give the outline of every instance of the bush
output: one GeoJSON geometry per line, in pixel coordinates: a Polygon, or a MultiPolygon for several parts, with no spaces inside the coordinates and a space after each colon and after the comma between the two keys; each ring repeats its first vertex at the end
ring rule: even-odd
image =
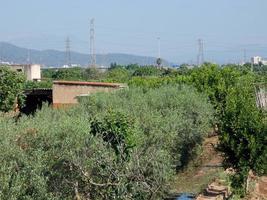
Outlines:
{"type": "Polygon", "coordinates": [[[233,178],[233,186],[238,189],[239,192],[243,192],[249,169],[259,174],[266,174],[267,161],[266,156],[267,149],[266,145],[267,141],[266,133],[267,129],[264,113],[257,106],[253,82],[253,78],[248,76],[244,76],[237,82],[236,87],[232,88],[226,98],[226,102],[224,111],[224,115],[222,115],[220,127],[220,148],[223,152],[225,156],[225,162],[226,167],[232,167],[238,172],[233,178]]]}
{"type": "Polygon", "coordinates": [[[162,74],[163,74],[164,70],[158,69],[157,67],[153,66],[149,66],[147,67],[141,67],[137,69],[136,70],[133,74],[133,76],[158,76],[162,74]]]}
{"type": "Polygon", "coordinates": [[[145,89],[158,88],[162,86],[166,86],[169,85],[171,86],[179,84],[186,84],[190,83],[190,77],[188,76],[183,76],[171,77],[165,76],[167,77],[133,77],[128,83],[129,86],[132,87],[141,87],[145,89]]]}
{"type": "Polygon", "coordinates": [[[22,116],[16,123],[11,119],[0,118],[0,199],[122,199],[162,199],[165,195],[174,172],[173,163],[180,165],[184,164],[180,158],[184,155],[186,147],[191,155],[195,147],[200,144],[212,118],[212,108],[206,101],[206,97],[199,94],[191,88],[183,86],[175,87],[164,87],[157,89],[145,91],[139,88],[119,91],[109,94],[97,94],[87,98],[81,99],[82,105],[66,110],[52,110],[45,106],[32,117],[22,116]]]}
{"type": "Polygon", "coordinates": [[[267,162],[266,151],[267,153],[266,142],[267,144],[265,111],[261,111],[256,105],[254,82],[264,80],[264,77],[257,75],[257,76],[248,70],[234,66],[228,66],[220,67],[216,65],[206,63],[201,68],[193,69],[190,73],[190,77],[189,82],[196,87],[199,92],[205,92],[216,109],[216,116],[219,129],[220,143],[220,150],[223,152],[225,160],[224,161],[225,167],[231,167],[235,169],[237,173],[232,178],[232,185],[237,193],[244,194],[247,175],[249,170],[252,170],[258,174],[266,174],[267,162]]]}
{"type": "Polygon", "coordinates": [[[107,82],[122,82],[120,83],[128,82],[129,78],[130,80],[130,75],[129,71],[124,68],[120,67],[117,67],[112,69],[107,72],[107,82]]]}
{"type": "Polygon", "coordinates": [[[104,78],[105,78],[105,73],[101,72],[99,69],[95,68],[89,68],[85,69],[83,74],[84,80],[89,81],[87,80],[92,81],[94,81],[98,80],[98,81],[104,78]]]}
{"type": "Polygon", "coordinates": [[[240,76],[241,78],[242,74],[242,73],[236,69],[232,67],[226,67],[222,68],[217,65],[213,64],[211,64],[205,63],[201,68],[197,68],[193,69],[190,75],[190,79],[189,81],[199,92],[203,92],[207,94],[211,102],[214,106],[217,111],[217,115],[220,119],[220,116],[223,112],[223,110],[225,106],[225,102],[228,91],[229,90],[233,87],[234,87],[240,76]]]}
{"type": "Polygon", "coordinates": [[[132,88],[128,90],[119,91],[114,94],[108,94],[104,93],[81,99],[82,106],[88,111],[90,115],[94,116],[98,113],[104,113],[108,110],[115,110],[134,117],[137,121],[138,126],[146,137],[147,137],[150,144],[169,151],[176,162],[174,164],[181,167],[186,166],[187,162],[191,159],[197,146],[201,144],[202,140],[211,124],[212,118],[212,108],[206,101],[206,97],[197,93],[194,89],[186,86],[164,86],[157,89],[141,88],[132,88]]]}
{"type": "Polygon", "coordinates": [[[130,151],[135,145],[134,133],[133,133],[131,128],[132,124],[132,121],[122,114],[118,112],[119,113],[108,113],[108,115],[103,119],[94,119],[91,123],[91,134],[95,136],[100,136],[106,143],[112,147],[115,152],[118,159],[126,160],[130,155],[130,151]]]}
{"type": "Polygon", "coordinates": [[[52,73],[52,79],[55,80],[83,80],[83,75],[82,77],[83,71],[83,69],[78,67],[74,67],[76,68],[64,68],[58,69],[52,73]]]}
{"type": "Polygon", "coordinates": [[[15,108],[15,105],[16,101],[22,103],[24,98],[23,91],[24,86],[25,78],[23,74],[12,70],[6,67],[0,67],[0,111],[7,112],[15,108]]]}
{"type": "Polygon", "coordinates": [[[0,199],[72,199],[76,196],[82,199],[161,199],[172,174],[172,170],[170,166],[170,157],[166,151],[150,146],[144,145],[149,141],[137,139],[132,146],[131,138],[136,134],[141,135],[132,123],[127,122],[127,116],[123,117],[118,113],[110,115],[103,114],[96,119],[92,119],[91,130],[89,117],[79,109],[67,111],[54,111],[46,108],[41,111],[37,112],[34,118],[24,117],[20,119],[16,126],[13,121],[1,119],[0,128],[1,140],[0,165],[0,199]],[[118,159],[117,149],[118,145],[113,146],[115,140],[109,140],[101,134],[106,131],[112,135],[125,135],[125,152],[128,156],[123,159],[118,159]],[[93,127],[102,127],[100,131],[93,127]]]}
{"type": "Polygon", "coordinates": [[[29,89],[42,88],[52,88],[52,83],[53,85],[52,81],[26,81],[24,87],[25,89],[29,89]]]}

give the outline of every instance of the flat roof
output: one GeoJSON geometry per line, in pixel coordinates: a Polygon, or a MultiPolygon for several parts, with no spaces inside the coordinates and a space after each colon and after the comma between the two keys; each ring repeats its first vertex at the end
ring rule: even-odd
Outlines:
{"type": "Polygon", "coordinates": [[[52,95],[52,88],[35,88],[33,89],[28,89],[24,90],[24,94],[27,95],[52,95]]]}
{"type": "Polygon", "coordinates": [[[123,84],[115,83],[99,82],[89,82],[73,81],[53,81],[53,84],[68,85],[81,85],[92,86],[107,87],[125,87],[125,85],[123,84]]]}
{"type": "Polygon", "coordinates": [[[13,67],[21,67],[28,66],[41,65],[39,64],[4,64],[0,63],[0,66],[13,67]]]}

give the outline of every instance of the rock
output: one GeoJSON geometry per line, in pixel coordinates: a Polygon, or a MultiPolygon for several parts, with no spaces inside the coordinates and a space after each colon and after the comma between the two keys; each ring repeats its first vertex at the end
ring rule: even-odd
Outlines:
{"type": "Polygon", "coordinates": [[[266,177],[261,177],[258,182],[256,190],[257,193],[263,197],[267,199],[267,177],[265,176],[266,177]]]}
{"type": "Polygon", "coordinates": [[[211,196],[199,195],[196,200],[224,200],[224,197],[221,195],[216,196],[212,197],[211,196]]]}

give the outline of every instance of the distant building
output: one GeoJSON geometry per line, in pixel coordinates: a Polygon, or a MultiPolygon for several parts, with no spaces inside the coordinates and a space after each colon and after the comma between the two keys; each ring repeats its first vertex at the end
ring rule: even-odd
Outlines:
{"type": "Polygon", "coordinates": [[[259,56],[255,56],[251,58],[251,60],[252,64],[257,65],[262,64],[263,65],[267,65],[267,60],[266,60],[259,56]]]}
{"type": "Polygon", "coordinates": [[[12,63],[2,61],[1,60],[0,65],[10,65],[12,63]]]}
{"type": "Polygon", "coordinates": [[[81,65],[79,64],[71,64],[71,67],[81,67],[81,65]]]}
{"type": "Polygon", "coordinates": [[[97,66],[99,67],[95,68],[102,72],[108,71],[110,68],[109,66],[105,66],[101,65],[102,66],[97,66]]]}
{"type": "Polygon", "coordinates": [[[73,64],[69,65],[64,65],[60,68],[68,68],[81,67],[79,64],[73,64]]]}
{"type": "Polygon", "coordinates": [[[23,72],[25,75],[27,80],[34,81],[34,80],[36,81],[41,79],[41,66],[38,64],[8,64],[3,66],[11,67],[10,68],[19,72],[23,72]]]}
{"type": "Polygon", "coordinates": [[[70,68],[70,66],[68,65],[63,65],[62,68],[70,68]]]}

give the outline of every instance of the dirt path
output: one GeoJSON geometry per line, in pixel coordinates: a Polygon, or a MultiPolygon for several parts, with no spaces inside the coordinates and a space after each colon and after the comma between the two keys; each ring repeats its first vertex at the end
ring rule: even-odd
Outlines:
{"type": "MultiPolygon", "coordinates": [[[[223,159],[221,155],[216,151],[216,147],[219,141],[217,135],[212,137],[206,138],[202,146],[203,150],[200,156],[191,163],[186,170],[178,174],[175,179],[172,186],[172,193],[187,193],[200,194],[197,196],[197,200],[221,200],[225,199],[230,196],[231,193],[228,181],[227,180],[227,174],[222,167],[222,163],[223,159]]],[[[248,194],[244,200],[267,200],[267,176],[259,177],[251,175],[250,178],[251,179],[249,184],[251,188],[249,189],[248,194]]]]}
{"type": "Polygon", "coordinates": [[[208,184],[212,182],[224,172],[223,168],[221,167],[222,159],[221,155],[214,149],[218,143],[218,136],[214,136],[205,139],[203,143],[202,150],[203,150],[200,156],[192,162],[189,165],[186,170],[180,173],[176,176],[172,186],[172,192],[175,193],[184,193],[184,192],[197,194],[204,190],[208,184]]]}

